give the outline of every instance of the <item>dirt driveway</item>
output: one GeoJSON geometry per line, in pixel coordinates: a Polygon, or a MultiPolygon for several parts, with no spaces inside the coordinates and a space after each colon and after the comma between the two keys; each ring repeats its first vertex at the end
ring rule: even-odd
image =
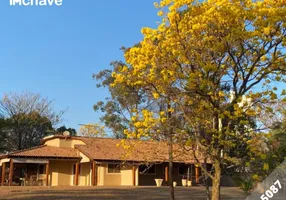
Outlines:
{"type": "MultiPolygon", "coordinates": [[[[168,199],[168,187],[120,187],[113,188],[109,187],[78,187],[73,186],[69,187],[0,187],[0,199],[3,200],[9,199],[18,200],[115,200],[113,199],[122,200],[164,200],[168,199]]],[[[178,187],[175,189],[177,200],[205,200],[204,187],[194,187],[188,188],[178,187]]],[[[233,199],[234,200],[244,200],[245,196],[241,190],[237,188],[222,188],[222,199],[225,200],[233,199]]]]}

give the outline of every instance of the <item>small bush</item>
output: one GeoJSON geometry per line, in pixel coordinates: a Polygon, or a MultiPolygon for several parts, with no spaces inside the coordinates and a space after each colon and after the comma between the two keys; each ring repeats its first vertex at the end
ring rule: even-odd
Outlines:
{"type": "Polygon", "coordinates": [[[241,189],[247,194],[249,193],[252,188],[253,184],[253,181],[251,180],[241,180],[241,184],[239,185],[241,185],[241,189]]]}

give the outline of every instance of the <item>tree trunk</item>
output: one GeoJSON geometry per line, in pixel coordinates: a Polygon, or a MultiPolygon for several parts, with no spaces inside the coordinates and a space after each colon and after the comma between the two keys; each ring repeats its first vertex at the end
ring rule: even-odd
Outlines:
{"type": "MultiPolygon", "coordinates": [[[[206,200],[211,200],[210,195],[210,193],[208,181],[208,177],[206,173],[204,173],[204,180],[206,192],[206,200]]],[[[207,166],[206,169],[207,171],[207,166]]]]}
{"type": "Polygon", "coordinates": [[[173,146],[171,141],[169,141],[168,145],[169,161],[169,170],[168,168],[169,177],[168,181],[169,187],[169,199],[171,200],[175,200],[174,190],[173,181],[172,170],[173,172],[173,146]]]}
{"type": "Polygon", "coordinates": [[[206,200],[211,200],[210,197],[210,192],[208,182],[209,181],[205,180],[206,190],[206,200]]]}
{"type": "MultiPolygon", "coordinates": [[[[169,134],[167,138],[168,140],[168,145],[169,163],[169,178],[168,182],[169,186],[169,200],[175,200],[174,190],[173,179],[172,170],[173,172],[173,137],[173,131],[171,127],[168,132],[169,132],[169,134]]],[[[168,103],[168,119],[170,120],[172,116],[172,112],[170,111],[171,107],[171,105],[172,104],[168,103]]]]}
{"type": "Polygon", "coordinates": [[[18,149],[16,150],[22,150],[22,135],[21,131],[18,130],[18,149]]]}
{"type": "Polygon", "coordinates": [[[216,159],[214,162],[214,178],[212,182],[213,186],[212,184],[212,200],[220,200],[220,189],[221,173],[221,168],[219,160],[216,159]]]}

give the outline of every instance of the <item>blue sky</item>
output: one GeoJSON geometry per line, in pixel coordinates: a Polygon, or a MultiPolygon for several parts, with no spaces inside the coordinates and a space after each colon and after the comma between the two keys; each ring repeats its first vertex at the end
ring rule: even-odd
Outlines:
{"type": "Polygon", "coordinates": [[[64,117],[66,126],[78,129],[78,123],[94,123],[99,121],[100,113],[93,112],[93,104],[99,100],[103,100],[108,94],[106,90],[96,88],[96,83],[92,78],[92,74],[109,67],[112,60],[122,60],[124,54],[118,49],[122,46],[131,46],[143,38],[140,31],[143,26],[155,27],[158,20],[157,11],[153,6],[154,0],[113,0],[109,1],[89,0],[63,0],[62,7],[11,7],[8,0],[0,0],[0,66],[1,70],[0,87],[0,95],[11,92],[31,91],[45,96],[54,101],[54,107],[58,110],[69,108],[64,117]]]}

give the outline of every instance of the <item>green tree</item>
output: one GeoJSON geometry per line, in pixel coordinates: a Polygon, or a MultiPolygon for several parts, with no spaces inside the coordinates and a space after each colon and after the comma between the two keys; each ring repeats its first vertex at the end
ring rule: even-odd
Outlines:
{"type": "Polygon", "coordinates": [[[284,121],[283,123],[277,124],[273,130],[273,142],[277,142],[276,145],[277,145],[279,154],[280,160],[281,161],[285,160],[286,156],[286,122],[284,121]]]}
{"type": "Polygon", "coordinates": [[[104,70],[93,76],[100,82],[97,87],[108,87],[111,97],[106,99],[105,103],[101,101],[94,106],[95,111],[100,111],[104,113],[103,117],[101,117],[101,121],[105,123],[106,127],[110,129],[114,134],[116,138],[149,139],[167,142],[168,144],[169,166],[169,177],[170,197],[174,199],[173,174],[173,161],[174,153],[173,146],[178,138],[175,138],[175,133],[174,128],[184,125],[184,119],[176,117],[174,111],[175,107],[173,108],[174,103],[170,102],[170,99],[166,98],[158,101],[148,89],[140,88],[132,86],[128,86],[128,84],[119,84],[115,85],[113,74],[119,73],[126,68],[124,63],[120,62],[112,62],[113,70],[104,70]],[[162,119],[148,122],[144,125],[138,122],[148,116],[147,108],[158,116],[162,116],[162,119]],[[148,134],[144,134],[145,125],[149,126],[148,129],[148,134]]]}
{"type": "Polygon", "coordinates": [[[270,131],[269,135],[270,141],[273,151],[273,156],[274,156],[273,160],[277,160],[276,165],[273,166],[275,167],[286,159],[286,115],[285,115],[286,113],[284,113],[284,116],[282,120],[280,121],[274,122],[270,131]],[[274,159],[275,158],[277,159],[274,159]]]}
{"type": "Polygon", "coordinates": [[[7,119],[10,125],[5,131],[7,135],[7,141],[9,145],[10,151],[13,150],[20,150],[30,148],[39,145],[42,138],[54,132],[54,130],[51,122],[48,118],[44,116],[40,116],[40,114],[36,112],[31,112],[33,113],[15,115],[10,118],[7,119]]]}
{"type": "Polygon", "coordinates": [[[76,136],[77,134],[76,130],[72,128],[66,128],[66,126],[62,126],[56,129],[56,133],[62,134],[66,131],[68,131],[69,132],[71,136],[76,136]]]}
{"type": "Polygon", "coordinates": [[[5,120],[4,117],[0,117],[0,153],[4,153],[8,150],[7,135],[5,129],[7,129],[8,126],[9,128],[9,124],[8,120],[5,120]]]}
{"type": "Polygon", "coordinates": [[[46,98],[41,97],[41,95],[28,92],[24,92],[19,94],[15,93],[5,94],[0,101],[0,114],[4,119],[6,121],[6,125],[2,127],[2,131],[6,138],[6,142],[7,146],[6,151],[22,150],[23,149],[32,147],[40,144],[40,140],[44,137],[50,134],[54,133],[54,127],[60,122],[63,112],[58,113],[54,111],[52,106],[52,102],[46,98]]]}
{"type": "Polygon", "coordinates": [[[124,130],[129,128],[131,124],[130,123],[130,119],[132,118],[134,109],[138,108],[147,101],[148,105],[148,100],[144,96],[144,91],[139,90],[135,87],[129,87],[128,85],[113,87],[109,86],[114,82],[114,78],[112,77],[112,73],[117,73],[120,68],[125,65],[124,63],[117,61],[111,63],[113,69],[109,70],[103,70],[98,73],[93,75],[94,79],[98,82],[97,86],[98,88],[105,87],[109,89],[110,97],[106,98],[105,102],[101,101],[97,102],[94,106],[94,110],[97,112],[102,112],[103,116],[100,119],[102,123],[104,123],[105,127],[110,130],[115,138],[126,138],[126,134],[124,134],[124,130]]]}

